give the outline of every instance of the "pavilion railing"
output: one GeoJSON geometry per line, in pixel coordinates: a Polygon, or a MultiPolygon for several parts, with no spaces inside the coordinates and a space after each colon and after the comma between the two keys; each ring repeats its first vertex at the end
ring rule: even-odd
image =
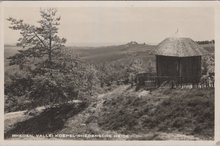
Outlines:
{"type": "Polygon", "coordinates": [[[148,89],[163,88],[199,88],[203,88],[214,87],[214,81],[213,81],[210,79],[209,78],[200,80],[196,79],[192,80],[191,78],[189,81],[189,79],[177,76],[158,76],[154,73],[143,73],[137,75],[135,81],[137,86],[140,87],[142,86],[148,89]]]}

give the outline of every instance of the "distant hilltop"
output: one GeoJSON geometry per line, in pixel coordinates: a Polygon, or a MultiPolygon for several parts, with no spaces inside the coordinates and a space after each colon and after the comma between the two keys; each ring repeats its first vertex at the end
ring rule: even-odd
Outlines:
{"type": "MultiPolygon", "coordinates": [[[[140,43],[139,43],[136,41],[131,41],[127,43],[105,43],[101,44],[87,43],[83,43],[73,44],[72,42],[72,45],[65,45],[68,47],[86,48],[96,48],[103,47],[118,46],[125,45],[129,46],[142,45],[146,45],[155,46],[158,44],[144,43],[146,42],[140,43]]],[[[210,44],[215,44],[215,40],[205,40],[203,41],[196,41],[197,43],[201,45],[210,44]]],[[[8,47],[15,47],[16,45],[16,43],[12,43],[10,44],[6,44],[3,46],[8,47]]]]}

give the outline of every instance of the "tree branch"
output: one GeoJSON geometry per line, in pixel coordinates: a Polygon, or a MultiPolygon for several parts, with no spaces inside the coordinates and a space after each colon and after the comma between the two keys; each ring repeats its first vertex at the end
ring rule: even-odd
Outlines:
{"type": "Polygon", "coordinates": [[[45,48],[48,48],[40,37],[33,31],[34,35],[38,38],[45,48]]]}

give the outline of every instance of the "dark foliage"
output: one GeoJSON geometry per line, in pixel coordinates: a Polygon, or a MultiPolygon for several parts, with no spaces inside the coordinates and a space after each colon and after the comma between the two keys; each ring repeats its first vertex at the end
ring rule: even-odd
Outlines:
{"type": "Polygon", "coordinates": [[[212,40],[208,41],[210,40],[207,40],[203,41],[197,41],[198,44],[215,44],[215,40],[212,40]]]}
{"type": "Polygon", "coordinates": [[[11,77],[12,81],[5,84],[5,95],[7,95],[6,106],[6,112],[15,110],[24,109],[20,107],[20,101],[25,100],[24,99],[28,101],[29,109],[39,106],[46,105],[62,103],[75,99],[80,99],[82,100],[86,98],[86,96],[93,94],[96,88],[98,80],[96,77],[96,70],[91,66],[79,61],[74,63],[70,63],[69,65],[63,61],[58,60],[57,62],[50,63],[50,69],[48,66],[47,68],[48,62],[43,62],[37,66],[28,74],[20,74],[18,73],[11,77]],[[12,106],[18,107],[16,108],[12,106]]]}
{"type": "Polygon", "coordinates": [[[81,111],[87,106],[86,103],[83,103],[79,105],[71,104],[65,104],[55,107],[48,109],[47,109],[38,115],[31,118],[27,120],[17,123],[13,128],[6,132],[4,136],[5,136],[6,139],[11,138],[12,134],[31,134],[34,136],[36,136],[36,134],[55,134],[64,127],[65,121],[69,120],[67,119],[71,117],[72,117],[81,111]]]}

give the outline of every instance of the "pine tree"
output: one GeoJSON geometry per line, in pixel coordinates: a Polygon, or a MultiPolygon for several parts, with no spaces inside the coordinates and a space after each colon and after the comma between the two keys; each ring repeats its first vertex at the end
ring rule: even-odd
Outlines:
{"type": "Polygon", "coordinates": [[[58,26],[60,25],[59,20],[60,22],[61,18],[56,16],[57,10],[52,8],[48,8],[50,9],[41,9],[40,11],[41,19],[42,20],[38,21],[39,26],[31,25],[26,23],[25,24],[23,20],[19,20],[11,17],[7,19],[12,24],[9,28],[20,31],[21,36],[18,40],[17,46],[25,48],[24,50],[19,50],[19,53],[9,58],[10,59],[10,65],[15,65],[13,64],[21,65],[27,62],[31,59],[36,58],[40,58],[46,56],[47,56],[47,60],[50,65],[53,60],[53,56],[60,52],[61,48],[64,47],[66,40],[65,38],[60,38],[58,35],[58,26]]]}
{"type": "Polygon", "coordinates": [[[15,97],[20,100],[22,96],[29,101],[31,101],[31,108],[44,105],[50,105],[64,103],[71,100],[83,97],[85,97],[84,94],[92,94],[96,87],[95,85],[98,81],[96,77],[96,72],[95,68],[87,64],[82,62],[78,57],[74,56],[70,49],[64,47],[66,39],[58,37],[58,30],[59,22],[61,18],[56,16],[57,10],[50,8],[48,9],[40,10],[41,18],[38,22],[39,26],[36,26],[24,23],[23,20],[19,20],[12,18],[7,18],[11,23],[11,29],[20,31],[21,36],[18,40],[17,46],[21,46],[25,49],[18,51],[20,52],[9,58],[11,65],[19,65],[21,68],[16,71],[21,73],[16,76],[12,76],[11,80],[14,80],[10,83],[5,83],[5,92],[8,97],[9,101],[15,97]],[[24,82],[25,84],[20,83],[24,82]]]}

